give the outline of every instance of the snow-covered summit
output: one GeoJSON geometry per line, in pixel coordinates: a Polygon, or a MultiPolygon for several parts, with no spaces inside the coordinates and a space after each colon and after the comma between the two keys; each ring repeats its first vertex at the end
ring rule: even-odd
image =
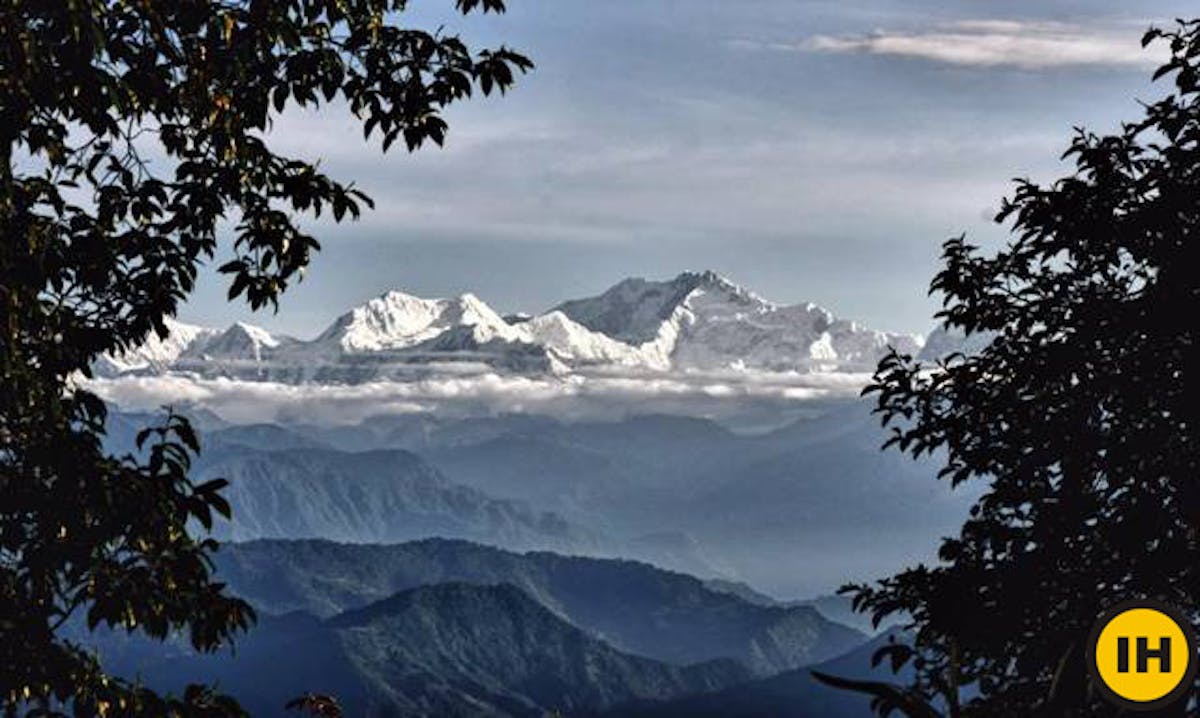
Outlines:
{"type": "Polygon", "coordinates": [[[238,321],[222,332],[214,333],[205,341],[192,344],[182,353],[182,357],[189,360],[207,360],[212,359],[261,361],[266,353],[278,348],[285,343],[291,343],[296,341],[286,337],[278,337],[263,328],[238,321]]]}
{"type": "Polygon", "coordinates": [[[653,341],[658,337],[663,321],[669,321],[680,305],[696,292],[717,292],[736,300],[748,301],[762,300],[713,271],[685,272],[668,281],[652,281],[641,278],[625,279],[598,296],[564,302],[556,309],[588,328],[629,343],[638,344],[653,341]]]}
{"type": "Polygon", "coordinates": [[[392,290],[344,313],[314,340],[304,341],[276,335],[253,325],[238,323],[223,331],[172,322],[172,335],[163,341],[153,337],[142,347],[119,359],[103,359],[103,374],[178,370],[202,374],[292,382],[355,382],[417,378],[436,372],[573,373],[600,369],[657,373],[677,371],[869,372],[890,345],[913,354],[922,348],[921,336],[879,332],[841,318],[814,304],[781,305],[769,301],[711,271],[683,273],[669,280],[625,279],[597,296],[566,302],[541,315],[501,315],[472,293],[450,298],[428,299],[392,290]]]}
{"type": "Polygon", "coordinates": [[[478,297],[469,293],[450,299],[424,299],[399,291],[391,291],[356,308],[338,318],[316,341],[327,345],[332,344],[346,352],[370,352],[388,350],[401,350],[417,346],[457,327],[472,327],[474,339],[483,343],[492,340],[515,341],[520,336],[504,319],[478,297]]]}
{"type": "Polygon", "coordinates": [[[563,303],[558,309],[586,327],[640,347],[646,353],[665,357],[674,369],[756,369],[780,371],[844,370],[869,371],[890,344],[909,351],[919,350],[922,340],[919,336],[878,332],[835,317],[831,312],[814,304],[781,305],[770,302],[712,271],[683,273],[669,281],[625,280],[599,296],[563,303]]]}
{"type": "Polygon", "coordinates": [[[220,332],[218,330],[178,321],[170,317],[163,319],[169,335],[161,338],[152,331],[140,345],[120,354],[102,356],[93,364],[93,371],[99,376],[111,376],[136,373],[154,373],[166,371],[187,351],[194,346],[202,345],[220,332]]]}

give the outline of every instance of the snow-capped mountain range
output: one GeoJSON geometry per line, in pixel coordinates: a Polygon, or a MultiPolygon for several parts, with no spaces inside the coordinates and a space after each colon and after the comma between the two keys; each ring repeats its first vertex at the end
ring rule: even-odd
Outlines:
{"type": "Polygon", "coordinates": [[[346,312],[312,341],[273,334],[261,328],[240,322],[222,331],[169,320],[167,338],[152,336],[134,351],[99,359],[93,369],[98,376],[171,373],[293,383],[355,383],[378,380],[404,380],[449,372],[571,375],[580,372],[633,371],[649,373],[753,370],[771,372],[870,372],[890,345],[909,353],[919,353],[925,342],[922,336],[876,331],[840,318],[813,304],[781,305],[768,301],[712,272],[688,272],[666,281],[626,279],[598,296],[565,302],[543,314],[502,316],[473,294],[443,299],[425,299],[394,290],[346,312]]]}

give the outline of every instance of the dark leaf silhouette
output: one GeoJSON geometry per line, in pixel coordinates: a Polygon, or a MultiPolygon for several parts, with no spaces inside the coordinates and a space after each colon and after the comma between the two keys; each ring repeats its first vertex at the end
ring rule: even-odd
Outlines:
{"type": "MultiPolygon", "coordinates": [[[[360,189],[325,175],[313,161],[274,153],[268,132],[275,117],[293,106],[346,106],[385,148],[402,135],[409,150],[446,140],[445,108],[479,90],[505,89],[532,64],[511,49],[472,49],[443,29],[427,31],[403,25],[405,2],[398,0],[144,0],[137,2],[8,2],[0,10],[0,322],[0,701],[7,715],[239,715],[237,703],[198,685],[171,699],[105,673],[96,657],[59,633],[71,621],[160,637],[179,633],[198,651],[214,651],[255,620],[251,608],[210,579],[215,542],[196,529],[235,511],[221,495],[222,481],[196,486],[187,475],[202,441],[186,419],[168,410],[162,422],[138,433],[136,455],[112,457],[103,450],[105,404],[79,383],[100,355],[121,353],[167,331],[167,321],[194,289],[200,265],[216,258],[218,224],[231,226],[233,258],[220,264],[232,298],[243,297],[252,308],[273,307],[321,246],[301,222],[307,217],[355,218],[372,202],[360,189]]],[[[456,0],[460,12],[504,12],[502,0],[456,0]]]]}
{"type": "MultiPolygon", "coordinates": [[[[1193,612],[1200,603],[1200,436],[1197,432],[1200,357],[1200,240],[1200,20],[1146,33],[1143,43],[1166,42],[1173,56],[1153,76],[1175,85],[1164,99],[1144,106],[1144,116],[1106,137],[1078,129],[1064,156],[1075,172],[1047,186],[1021,179],[997,218],[1011,226],[1011,240],[991,254],[956,236],[943,246],[943,267],[930,286],[943,299],[939,317],[948,328],[991,340],[978,354],[953,354],[931,365],[894,353],[882,361],[868,390],[891,434],[886,443],[914,456],[935,452],[944,457],[939,477],[952,483],[980,482],[985,489],[957,536],[943,540],[937,564],[910,569],[872,585],[850,586],[855,606],[879,620],[893,614],[908,617],[911,641],[906,650],[888,648],[894,667],[912,667],[912,677],[903,688],[841,683],[877,696],[876,707],[926,715],[898,700],[909,695],[962,716],[1115,715],[1090,686],[1082,652],[1094,620],[1109,606],[1128,599],[1154,598],[1193,612]]],[[[1183,715],[1187,700],[1169,709],[1183,715]]]]}

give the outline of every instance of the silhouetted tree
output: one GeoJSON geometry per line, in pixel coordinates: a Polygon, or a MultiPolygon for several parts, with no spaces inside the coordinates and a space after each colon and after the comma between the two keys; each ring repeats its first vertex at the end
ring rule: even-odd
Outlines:
{"type": "MultiPolygon", "coordinates": [[[[78,715],[224,715],[240,712],[234,702],[197,686],[170,700],[105,674],[92,654],[62,637],[60,627],[74,619],[159,637],[181,630],[197,650],[212,651],[253,620],[252,611],[211,578],[213,541],[188,533],[189,521],[210,527],[213,512],[229,515],[220,480],[197,485],[188,479],[189,461],[199,446],[192,428],[178,415],[143,433],[144,457],[108,457],[102,446],[106,406],[76,382],[98,355],[135,346],[151,332],[166,335],[165,321],[192,290],[199,266],[215,254],[219,223],[231,228],[235,258],[220,268],[231,277],[230,299],[243,295],[254,309],[271,304],[307,263],[318,242],[296,223],[302,215],[357,216],[367,196],[328,177],[308,161],[280,156],[270,149],[271,118],[288,108],[333,104],[356,114],[367,137],[380,138],[384,150],[401,138],[410,151],[445,136],[442,108],[473,93],[506,89],[531,63],[508,49],[473,51],[453,35],[402,27],[403,0],[0,0],[0,458],[0,702],[7,715],[68,711],[78,715]]],[[[460,12],[503,12],[503,0],[455,0],[460,12]]]]}
{"type": "Polygon", "coordinates": [[[1173,58],[1154,75],[1174,79],[1172,94],[1144,108],[1144,118],[1107,137],[1078,131],[1065,156],[1075,163],[1075,173],[1046,187],[1022,180],[997,219],[1012,223],[1013,237],[1002,250],[987,253],[959,238],[944,244],[944,266],[930,288],[945,297],[940,317],[948,327],[993,337],[981,353],[947,358],[931,367],[894,353],[884,359],[867,393],[875,395],[892,444],[914,456],[936,452],[945,459],[939,476],[955,485],[975,480],[986,488],[957,537],[943,541],[938,565],[916,567],[872,585],[850,586],[857,607],[881,619],[893,614],[909,617],[913,641],[885,647],[877,658],[913,669],[906,685],[851,685],[876,696],[876,706],[919,715],[930,709],[962,716],[1115,715],[1089,683],[1083,658],[1090,627],[1106,607],[1127,599],[1152,597],[1195,613],[1200,603],[1200,426],[1200,87],[1200,22],[1189,21],[1168,32],[1151,30],[1143,40],[1168,42],[1173,58]]]}

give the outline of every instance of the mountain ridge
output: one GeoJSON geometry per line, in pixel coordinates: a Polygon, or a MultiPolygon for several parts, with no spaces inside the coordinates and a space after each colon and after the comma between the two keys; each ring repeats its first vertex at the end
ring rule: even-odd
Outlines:
{"type": "Polygon", "coordinates": [[[173,650],[172,646],[141,639],[129,650],[111,652],[108,667],[119,674],[134,672],[147,683],[174,692],[199,678],[235,695],[252,715],[285,716],[285,701],[308,691],[336,695],[346,716],[423,716],[515,718],[540,718],[554,711],[577,716],[592,715],[616,705],[705,693],[748,680],[748,671],[730,659],[679,666],[625,652],[567,622],[513,585],[448,582],[409,588],[362,607],[322,619],[303,612],[264,616],[239,642],[236,653],[212,655],[173,650]]]}
{"type": "Polygon", "coordinates": [[[693,576],[630,560],[571,556],[545,551],[515,552],[463,540],[425,539],[396,544],[346,544],[323,540],[260,540],[224,545],[217,557],[217,574],[236,593],[264,612],[279,614],[300,611],[326,617],[358,608],[411,588],[439,583],[511,584],[566,621],[585,630],[619,650],[682,666],[723,658],[735,659],[758,675],[768,675],[832,657],[866,640],[863,633],[829,620],[810,606],[759,606],[727,593],[713,590],[693,576]]]}
{"type": "Polygon", "coordinates": [[[501,315],[474,294],[428,300],[394,289],[348,310],[311,340],[298,339],[239,322],[223,331],[169,320],[167,338],[154,337],[121,355],[101,357],[94,367],[99,376],[180,372],[203,376],[296,383],[358,383],[374,380],[408,380],[439,372],[489,372],[564,375],[582,371],[633,370],[645,373],[760,370],[770,372],[863,372],[872,370],[889,345],[913,354],[922,350],[923,336],[872,330],[811,303],[785,305],[773,303],[711,271],[682,273],[668,280],[625,279],[599,295],[564,302],[537,316],[501,315]]]}
{"type": "Polygon", "coordinates": [[[283,444],[291,438],[282,430],[271,432],[260,428],[258,432],[281,447],[277,450],[266,450],[232,442],[242,431],[231,432],[224,442],[219,434],[210,452],[203,454],[197,465],[197,479],[224,478],[231,481],[225,495],[234,507],[233,521],[218,520],[213,528],[218,537],[230,540],[266,538],[322,538],[355,542],[404,541],[430,535],[484,540],[512,547],[569,550],[585,553],[596,551],[602,538],[550,512],[535,510],[521,501],[498,499],[476,489],[453,482],[419,456],[397,448],[346,453],[311,443],[283,444]]]}

